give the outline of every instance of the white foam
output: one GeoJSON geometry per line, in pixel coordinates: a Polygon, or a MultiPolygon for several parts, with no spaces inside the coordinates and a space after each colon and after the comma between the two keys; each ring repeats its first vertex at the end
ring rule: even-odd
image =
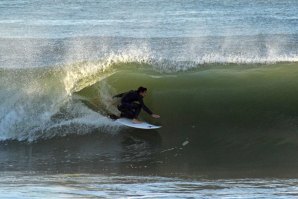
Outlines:
{"type": "Polygon", "coordinates": [[[119,63],[128,63],[132,62],[143,63],[148,63],[150,59],[150,51],[145,45],[141,48],[135,45],[132,45],[126,49],[120,50],[117,52],[111,52],[99,61],[95,62],[85,62],[77,64],[70,65],[64,68],[66,73],[64,80],[65,89],[68,94],[78,91],[99,81],[100,81],[113,74],[114,71],[111,68],[111,66],[114,66],[119,63]]]}

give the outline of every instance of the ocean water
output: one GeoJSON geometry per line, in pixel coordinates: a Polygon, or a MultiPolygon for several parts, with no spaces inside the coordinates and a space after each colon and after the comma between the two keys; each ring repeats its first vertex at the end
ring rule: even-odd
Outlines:
{"type": "Polygon", "coordinates": [[[298,13],[298,0],[269,0],[249,1],[216,0],[180,1],[156,0],[125,1],[115,0],[107,1],[85,0],[65,1],[1,0],[0,8],[0,198],[210,198],[297,198],[298,158],[298,13]],[[145,102],[154,112],[161,115],[161,119],[154,119],[142,112],[140,116],[143,120],[164,126],[160,129],[148,131],[123,127],[106,116],[119,113],[116,108],[117,101],[111,97],[116,94],[142,86],[149,88],[145,102]]]}

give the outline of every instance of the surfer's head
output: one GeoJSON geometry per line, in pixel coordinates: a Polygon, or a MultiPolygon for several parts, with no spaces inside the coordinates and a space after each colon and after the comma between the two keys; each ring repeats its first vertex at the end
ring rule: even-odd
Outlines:
{"type": "Polygon", "coordinates": [[[147,92],[147,88],[140,86],[137,90],[137,91],[139,94],[140,95],[144,97],[145,97],[147,92]]]}

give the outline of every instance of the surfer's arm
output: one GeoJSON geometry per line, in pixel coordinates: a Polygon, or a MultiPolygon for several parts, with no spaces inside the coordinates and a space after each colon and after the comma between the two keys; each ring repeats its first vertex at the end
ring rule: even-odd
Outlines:
{"type": "Polygon", "coordinates": [[[145,112],[146,112],[151,115],[154,113],[144,104],[144,103],[142,99],[141,98],[140,103],[141,105],[145,112]]]}
{"type": "Polygon", "coordinates": [[[112,97],[114,98],[119,97],[123,97],[128,94],[132,93],[133,91],[131,89],[131,91],[118,94],[112,97]]]}
{"type": "Polygon", "coordinates": [[[117,98],[125,96],[123,95],[127,93],[121,93],[119,94],[118,94],[114,96],[113,97],[113,98],[117,98]]]}
{"type": "Polygon", "coordinates": [[[156,114],[153,113],[147,106],[143,104],[143,106],[142,106],[144,110],[154,118],[160,118],[160,116],[156,114]]]}

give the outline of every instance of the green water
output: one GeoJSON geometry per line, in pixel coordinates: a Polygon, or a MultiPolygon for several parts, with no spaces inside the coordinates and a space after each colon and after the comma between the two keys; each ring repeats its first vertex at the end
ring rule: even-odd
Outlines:
{"type": "MultiPolygon", "coordinates": [[[[145,86],[149,89],[149,93],[144,101],[151,107],[153,111],[162,115],[160,123],[173,123],[179,126],[194,125],[206,126],[210,125],[246,128],[273,127],[289,127],[291,123],[296,121],[298,113],[297,88],[298,90],[298,71],[297,64],[285,64],[250,66],[214,66],[186,72],[162,74],[137,66],[131,65],[127,66],[106,79],[104,83],[109,85],[113,90],[114,94],[137,88],[139,86],[145,86]]],[[[95,99],[99,96],[97,91],[101,86],[102,82],[99,82],[94,85],[83,89],[79,94],[95,99]]]]}
{"type": "MultiPolygon", "coordinates": [[[[164,126],[158,132],[162,135],[164,147],[178,146],[186,140],[191,144],[181,154],[175,150],[169,153],[177,153],[183,163],[192,160],[194,165],[208,164],[213,166],[217,164],[246,165],[250,163],[265,165],[294,164],[298,163],[296,156],[298,141],[298,127],[298,93],[298,67],[297,63],[279,63],[281,64],[244,66],[234,65],[208,66],[192,71],[166,74],[162,74],[133,64],[127,65],[106,79],[82,90],[78,94],[87,97],[95,104],[100,104],[101,100],[98,96],[98,92],[103,84],[108,85],[114,94],[137,88],[139,85],[146,86],[149,90],[144,101],[154,112],[162,116],[159,120],[153,119],[143,112],[140,117],[147,121],[164,126]]],[[[179,164],[175,158],[172,160],[175,165],[179,164]]]]}

